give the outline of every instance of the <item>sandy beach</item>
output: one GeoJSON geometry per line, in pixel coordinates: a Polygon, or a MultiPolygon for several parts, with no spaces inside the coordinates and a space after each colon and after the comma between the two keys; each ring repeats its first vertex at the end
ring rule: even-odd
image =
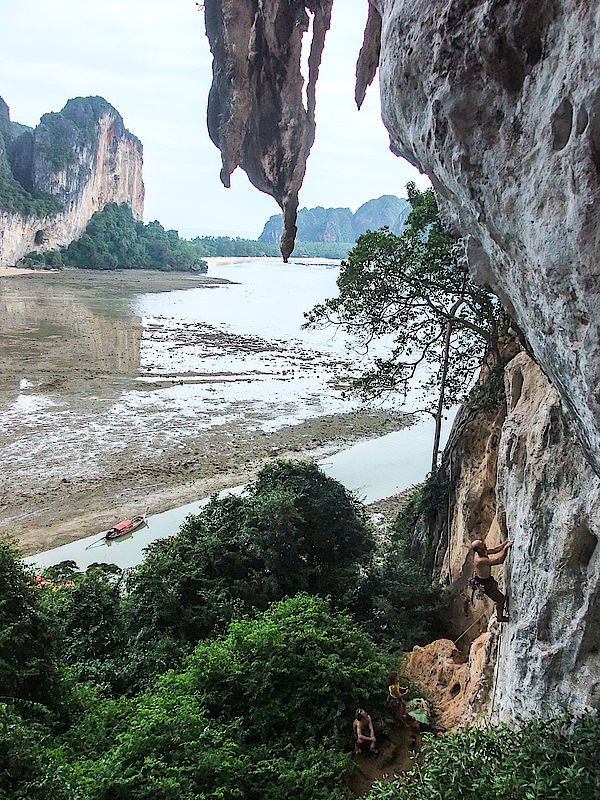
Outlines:
{"type": "MultiPolygon", "coordinates": [[[[359,440],[374,437],[403,428],[409,420],[403,415],[386,411],[365,411],[319,416],[272,430],[249,429],[250,408],[244,419],[199,429],[194,415],[168,417],[163,437],[144,428],[144,415],[154,418],[142,405],[136,412],[138,427],[132,431],[130,418],[116,416],[93,440],[93,454],[66,442],[73,413],[87,420],[87,428],[96,424],[95,408],[113,408],[122,394],[139,386],[140,320],[131,313],[130,298],[141,292],[162,292],[202,285],[209,291],[223,281],[207,276],[139,271],[102,273],[66,270],[56,273],[31,273],[0,280],[1,389],[0,409],[11,409],[13,421],[22,402],[24,419],[31,415],[31,430],[24,429],[24,439],[15,439],[14,424],[0,427],[0,451],[3,455],[3,469],[0,478],[0,531],[17,540],[24,556],[70,542],[109,527],[118,518],[143,512],[156,513],[203,497],[222,489],[248,482],[263,463],[273,458],[321,458],[359,440]],[[65,435],[64,442],[56,441],[51,455],[37,456],[38,438],[48,438],[54,429],[44,428],[54,419],[65,435]],[[39,412],[28,407],[41,396],[55,404],[39,412]],[[23,375],[35,382],[35,388],[23,388],[23,375]],[[66,396],[70,397],[68,411],[59,404],[66,396]],[[119,443],[127,438],[127,448],[119,443]]],[[[256,342],[237,341],[236,348],[256,348],[256,342]]],[[[82,427],[74,433],[82,438],[90,433],[82,427]]]]}

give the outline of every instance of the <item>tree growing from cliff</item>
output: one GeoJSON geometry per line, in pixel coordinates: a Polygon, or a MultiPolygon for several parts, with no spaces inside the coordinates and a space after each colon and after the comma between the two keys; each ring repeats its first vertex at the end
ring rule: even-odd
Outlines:
{"type": "Polygon", "coordinates": [[[355,345],[369,352],[377,341],[392,341],[386,357],[375,356],[364,372],[345,375],[349,389],[367,400],[398,392],[404,399],[411,389],[418,389],[424,410],[433,414],[436,422],[432,469],[436,469],[443,411],[463,399],[487,351],[497,351],[499,308],[496,298],[487,290],[474,284],[456,253],[456,242],[442,224],[432,189],[420,192],[412,182],[406,187],[412,209],[405,232],[398,237],[385,228],[363,234],[343,263],[338,281],[339,295],[316,306],[305,315],[307,327],[339,326],[351,335],[355,345]]]}

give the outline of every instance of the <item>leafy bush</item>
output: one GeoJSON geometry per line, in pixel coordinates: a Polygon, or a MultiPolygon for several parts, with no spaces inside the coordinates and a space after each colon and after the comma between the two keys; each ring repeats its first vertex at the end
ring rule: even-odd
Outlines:
{"type": "Polygon", "coordinates": [[[492,411],[498,408],[506,400],[504,380],[504,370],[507,362],[503,360],[491,369],[485,380],[475,385],[469,394],[465,404],[470,410],[483,412],[492,411]]]}
{"type": "Polygon", "coordinates": [[[72,788],[91,800],[131,800],[151,797],[157,800],[194,800],[199,797],[293,800],[339,800],[346,795],[343,782],[351,761],[338,747],[349,734],[353,709],[358,703],[375,703],[374,696],[381,695],[387,666],[369,638],[347,615],[332,612],[324,600],[302,596],[275,604],[254,619],[246,618],[231,624],[225,636],[198,645],[182,673],[167,673],[155,688],[132,700],[106,701],[89,695],[83,717],[64,737],[56,758],[61,757],[72,788]]]}
{"type": "Polygon", "coordinates": [[[263,610],[271,602],[301,591],[330,596],[340,605],[355,591],[362,568],[367,563],[373,548],[373,541],[362,507],[340,483],[326,476],[316,465],[299,462],[278,461],[263,467],[245,497],[213,498],[200,514],[188,518],[177,537],[157,542],[150,546],[144,561],[129,578],[128,612],[131,616],[130,627],[140,632],[140,642],[169,636],[182,647],[192,645],[240,614],[255,607],[263,610]]]}
{"type": "Polygon", "coordinates": [[[390,649],[407,651],[416,645],[424,645],[437,637],[440,628],[439,615],[441,600],[441,591],[439,585],[431,583],[420,571],[417,565],[407,554],[408,547],[402,539],[396,538],[381,550],[365,572],[355,600],[349,604],[349,608],[377,643],[390,649]]]}
{"type": "Polygon", "coordinates": [[[47,744],[51,740],[52,730],[46,725],[20,716],[14,708],[0,703],[0,800],[46,800],[51,797],[55,800],[85,800],[79,792],[73,792],[70,782],[66,779],[66,769],[56,762],[47,744]]]}
{"type": "Polygon", "coordinates": [[[57,664],[57,654],[54,634],[37,595],[30,587],[34,577],[32,571],[26,569],[13,545],[5,541],[0,541],[0,672],[1,700],[19,704],[19,708],[30,708],[35,712],[37,704],[46,705],[56,708],[60,702],[62,690],[57,664]]]}
{"type": "Polygon", "coordinates": [[[392,525],[396,540],[411,545],[411,553],[420,573],[429,576],[433,573],[436,550],[437,550],[440,525],[440,520],[445,518],[447,511],[450,486],[448,474],[444,466],[440,466],[427,477],[425,481],[413,490],[400,510],[392,525]],[[418,529],[424,529],[425,533],[420,537],[418,553],[413,545],[413,536],[418,529]]]}
{"type": "Polygon", "coordinates": [[[226,636],[211,642],[200,642],[189,660],[186,672],[181,676],[166,677],[161,685],[163,691],[181,690],[194,695],[213,717],[227,723],[240,718],[251,722],[253,740],[266,744],[276,739],[298,744],[307,739],[317,742],[329,736],[338,742],[349,733],[355,707],[362,705],[383,710],[385,678],[388,665],[385,657],[349,615],[332,611],[324,599],[300,595],[274,604],[254,619],[244,618],[231,624],[226,636]]]}
{"type": "Polygon", "coordinates": [[[195,270],[206,271],[206,265],[190,242],[180,239],[176,231],[166,231],[157,220],[146,225],[133,217],[130,207],[126,204],[110,203],[92,216],[82,237],[69,245],[62,255],[65,265],[91,269],[142,268],[187,271],[195,270]]]}
{"type": "Polygon", "coordinates": [[[520,729],[512,729],[504,725],[479,727],[463,730],[431,740],[424,746],[422,763],[387,786],[377,782],[368,796],[369,800],[439,800],[450,796],[464,800],[596,800],[600,795],[600,765],[597,754],[600,750],[600,717],[590,713],[578,719],[566,714],[548,719],[534,718],[525,721],[520,729]]]}
{"type": "Polygon", "coordinates": [[[47,250],[42,252],[36,251],[30,251],[21,259],[20,264],[24,266],[46,265],[47,266],[64,266],[64,260],[63,253],[59,250],[47,250]]]}
{"type": "Polygon", "coordinates": [[[71,677],[78,681],[88,681],[112,690],[122,691],[126,688],[121,676],[126,649],[124,617],[118,579],[122,572],[117,569],[116,573],[107,565],[92,565],[85,574],[63,569],[50,569],[45,571],[45,578],[54,584],[42,594],[53,620],[53,626],[63,662],[71,668],[71,677]]]}
{"type": "MultiPolygon", "coordinates": [[[[236,621],[222,637],[199,644],[183,671],[167,673],[152,690],[131,698],[110,699],[91,686],[73,685],[69,699],[70,727],[62,734],[46,712],[36,722],[19,714],[15,708],[0,706],[0,797],[15,800],[43,800],[50,796],[63,800],[107,800],[141,798],[192,800],[201,796],[220,797],[339,800],[346,795],[343,779],[352,761],[339,747],[349,732],[353,709],[357,703],[369,703],[375,713],[381,710],[387,662],[366,634],[345,614],[332,612],[326,601],[305,595],[276,604],[255,618],[236,621]]],[[[99,662],[105,653],[108,665],[115,640],[108,636],[114,627],[115,572],[98,566],[81,576],[66,562],[16,588],[27,591],[26,598],[43,609],[53,607],[66,660],[99,662]]],[[[18,564],[11,550],[4,565],[18,564]]]]}

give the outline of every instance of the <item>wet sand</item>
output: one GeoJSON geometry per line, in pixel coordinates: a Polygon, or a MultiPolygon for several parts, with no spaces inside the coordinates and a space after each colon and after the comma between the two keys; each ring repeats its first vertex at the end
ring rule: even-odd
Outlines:
{"type": "Polygon", "coordinates": [[[202,441],[189,442],[189,448],[151,459],[141,459],[134,453],[115,459],[111,473],[101,478],[82,476],[75,480],[64,478],[56,485],[18,483],[17,475],[6,475],[14,480],[13,487],[3,494],[0,509],[0,528],[16,538],[23,555],[31,555],[75,540],[110,527],[117,518],[144,512],[146,508],[153,514],[190,502],[227,488],[249,482],[261,465],[274,458],[320,459],[355,441],[388,433],[405,425],[405,418],[380,412],[315,419],[270,433],[236,433],[236,426],[206,431],[202,441]]]}
{"type": "MultiPolygon", "coordinates": [[[[131,432],[127,418],[116,420],[110,430],[94,439],[96,451],[89,460],[83,447],[69,459],[57,444],[56,462],[35,457],[36,437],[44,437],[44,429],[33,428],[24,446],[33,453],[21,452],[13,430],[0,428],[0,452],[4,464],[0,478],[0,530],[17,539],[24,556],[40,552],[108,528],[118,518],[145,512],[156,513],[204,497],[215,491],[247,482],[261,465],[272,458],[321,458],[358,440],[382,435],[406,426],[406,416],[386,411],[366,411],[317,417],[270,432],[248,429],[247,419],[199,430],[192,419],[169,420],[171,428],[160,442],[148,441],[142,408],[140,430],[131,432]],[[119,446],[119,439],[131,442],[131,446],[119,446]]],[[[84,409],[101,395],[109,406],[125,390],[138,386],[140,322],[131,311],[130,301],[136,294],[202,286],[208,290],[225,281],[208,276],[140,271],[92,272],[65,270],[58,273],[31,273],[0,280],[0,410],[8,408],[19,394],[24,375],[35,378],[39,391],[52,397],[69,396],[84,409]]],[[[69,412],[49,410],[56,415],[69,412]]]]}

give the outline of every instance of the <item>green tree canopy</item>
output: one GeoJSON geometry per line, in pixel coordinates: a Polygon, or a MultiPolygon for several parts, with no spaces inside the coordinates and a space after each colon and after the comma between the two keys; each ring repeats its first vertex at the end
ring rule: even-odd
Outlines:
{"type": "Polygon", "coordinates": [[[170,637],[182,646],[193,644],[244,611],[266,608],[269,603],[300,591],[330,596],[340,605],[355,592],[363,568],[369,561],[374,545],[363,507],[340,483],[326,476],[314,463],[276,461],[264,467],[243,497],[213,498],[200,514],[189,517],[176,537],[154,543],[148,550],[146,558],[129,579],[128,609],[133,618],[132,627],[144,632],[143,638],[170,637]]]}
{"type": "Polygon", "coordinates": [[[25,264],[58,264],[91,269],[114,269],[143,268],[167,271],[206,271],[206,265],[196,247],[188,241],[180,238],[177,231],[164,229],[157,220],[146,225],[134,218],[130,207],[126,204],[110,203],[91,217],[84,234],[62,251],[29,252],[21,261],[25,264]]]}
{"type": "Polygon", "coordinates": [[[62,696],[61,681],[57,663],[58,657],[55,635],[34,586],[41,578],[25,567],[13,546],[5,541],[0,541],[0,702],[15,702],[24,709],[30,704],[41,704],[56,708],[62,696]]]}
{"type": "Polygon", "coordinates": [[[497,348],[499,307],[495,297],[472,281],[456,252],[455,242],[440,219],[432,189],[421,192],[412,184],[407,187],[412,210],[408,218],[408,229],[399,237],[385,229],[364,233],[344,262],[338,281],[339,295],[316,306],[305,315],[309,327],[339,326],[351,335],[358,346],[367,350],[376,342],[384,339],[392,343],[388,355],[374,357],[364,372],[345,376],[351,389],[367,400],[394,391],[405,397],[409,390],[421,386],[423,408],[434,412],[442,398],[441,406],[447,408],[463,399],[487,350],[497,348]]]}

